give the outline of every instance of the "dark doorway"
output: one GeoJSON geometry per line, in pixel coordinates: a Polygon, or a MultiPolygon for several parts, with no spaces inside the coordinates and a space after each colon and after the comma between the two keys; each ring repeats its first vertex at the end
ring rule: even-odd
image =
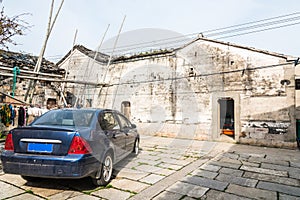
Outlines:
{"type": "Polygon", "coordinates": [[[47,109],[52,109],[56,107],[57,106],[56,99],[52,98],[48,98],[47,101],[47,109]]]}
{"type": "Polygon", "coordinates": [[[231,98],[223,98],[218,100],[220,108],[220,114],[219,112],[220,120],[220,126],[221,134],[224,134],[229,136],[234,137],[234,100],[231,98]]]}
{"type": "Polygon", "coordinates": [[[68,91],[66,93],[66,100],[67,104],[71,105],[73,107],[76,101],[76,96],[72,93],[68,91]]]}

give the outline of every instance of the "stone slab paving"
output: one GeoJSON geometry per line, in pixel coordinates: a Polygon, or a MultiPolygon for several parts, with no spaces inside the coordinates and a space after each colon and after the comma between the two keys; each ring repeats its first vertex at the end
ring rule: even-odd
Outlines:
{"type": "Polygon", "coordinates": [[[114,177],[107,187],[94,187],[89,178],[78,180],[61,180],[43,179],[37,182],[28,182],[17,175],[4,174],[0,164],[0,199],[50,199],[57,200],[70,199],[75,200],[80,199],[104,199],[108,200],[113,199],[130,200],[153,199],[157,200],[166,199],[178,200],[205,199],[274,199],[300,199],[300,151],[283,149],[250,146],[216,142],[199,141],[159,137],[141,136],[141,153],[137,156],[131,155],[115,166],[114,177]]]}
{"type": "Polygon", "coordinates": [[[116,188],[121,190],[130,191],[134,193],[138,193],[145,189],[150,185],[138,181],[134,181],[126,179],[113,179],[110,184],[112,185],[112,187],[116,188]]]}
{"type": "Polygon", "coordinates": [[[111,200],[125,200],[129,198],[132,194],[129,192],[124,191],[113,188],[106,188],[108,189],[104,189],[96,191],[90,194],[106,199],[111,200]]]}
{"type": "Polygon", "coordinates": [[[67,190],[62,192],[61,192],[48,197],[49,200],[60,200],[69,199],[79,196],[83,195],[82,194],[81,192],[69,190],[67,190]]]}
{"type": "Polygon", "coordinates": [[[244,197],[256,199],[277,199],[277,195],[276,192],[254,188],[249,187],[245,187],[233,184],[230,184],[226,190],[225,192],[233,194],[244,197]]]}
{"type": "Polygon", "coordinates": [[[175,193],[178,193],[184,196],[194,197],[195,198],[199,198],[203,196],[209,189],[210,188],[203,187],[196,185],[188,183],[182,182],[179,181],[174,184],[166,189],[167,191],[175,193]]]}
{"type": "Polygon", "coordinates": [[[24,194],[23,194],[9,198],[11,200],[42,200],[45,198],[39,197],[37,196],[32,194],[26,193],[24,194]]]}
{"type": "Polygon", "coordinates": [[[10,184],[4,182],[0,182],[0,186],[1,190],[0,191],[0,195],[1,199],[3,199],[16,196],[19,195],[24,194],[26,191],[23,190],[10,184]]]}
{"type": "Polygon", "coordinates": [[[165,178],[165,176],[154,174],[150,174],[150,175],[139,180],[148,184],[151,184],[152,185],[161,180],[164,178],[165,178]]]}
{"type": "Polygon", "coordinates": [[[178,193],[168,192],[169,191],[165,191],[161,193],[157,196],[152,199],[155,200],[167,200],[180,199],[183,195],[178,193]]]}

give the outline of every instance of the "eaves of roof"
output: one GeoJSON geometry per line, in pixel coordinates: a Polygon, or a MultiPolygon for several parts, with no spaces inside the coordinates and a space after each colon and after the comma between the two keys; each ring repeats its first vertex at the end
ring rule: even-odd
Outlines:
{"type": "Polygon", "coordinates": [[[252,47],[248,47],[231,43],[227,42],[225,42],[217,40],[210,39],[203,37],[198,37],[196,38],[190,42],[185,44],[182,46],[176,49],[176,51],[184,48],[198,41],[208,42],[225,45],[228,46],[242,49],[264,54],[281,58],[285,59],[289,59],[287,58],[291,56],[268,51],[264,50],[257,49],[252,47]]]}
{"type": "Polygon", "coordinates": [[[127,56],[128,55],[119,56],[113,59],[112,62],[113,63],[129,62],[146,59],[153,58],[169,56],[174,54],[174,49],[165,49],[163,50],[158,50],[146,52],[142,52],[135,54],[127,56]]]}
{"type": "MultiPolygon", "coordinates": [[[[287,59],[292,56],[290,56],[269,51],[257,49],[252,47],[248,47],[222,41],[210,39],[203,37],[198,37],[193,40],[187,43],[176,48],[155,50],[147,52],[140,52],[135,54],[129,55],[125,55],[113,57],[111,61],[112,65],[114,63],[129,62],[157,57],[163,57],[173,55],[178,51],[188,46],[193,44],[198,41],[209,42],[228,46],[242,49],[250,51],[264,54],[281,58],[286,59],[287,59]]],[[[102,63],[107,63],[109,59],[109,55],[105,54],[99,52],[93,51],[81,45],[75,45],[73,49],[68,52],[58,63],[56,63],[57,66],[67,58],[74,49],[76,49],[91,58],[94,59],[95,56],[97,52],[97,55],[96,60],[102,63]]]]}
{"type": "Polygon", "coordinates": [[[87,48],[82,45],[75,45],[61,60],[56,63],[57,66],[59,66],[64,60],[68,58],[68,57],[74,50],[78,50],[79,51],[85,55],[93,59],[95,58],[95,56],[97,61],[103,63],[107,63],[109,56],[105,54],[91,50],[87,48]],[[97,57],[96,55],[97,54],[97,57]]]}

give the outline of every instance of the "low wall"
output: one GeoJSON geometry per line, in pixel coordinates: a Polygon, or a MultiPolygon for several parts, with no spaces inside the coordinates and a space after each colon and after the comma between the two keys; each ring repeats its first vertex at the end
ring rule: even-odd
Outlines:
{"type": "MultiPolygon", "coordinates": [[[[206,140],[210,141],[212,140],[210,127],[205,127],[205,125],[195,124],[185,124],[163,123],[136,123],[139,133],[143,135],[147,135],[165,137],[176,138],[189,139],[202,140],[206,140]]],[[[295,142],[291,142],[284,141],[283,135],[273,135],[265,138],[265,134],[266,130],[262,130],[260,127],[255,130],[255,137],[251,137],[251,133],[248,137],[243,137],[242,134],[238,141],[233,140],[233,138],[229,137],[220,137],[214,141],[229,142],[237,143],[256,146],[275,147],[280,148],[297,149],[297,144],[295,140],[295,142]]]]}

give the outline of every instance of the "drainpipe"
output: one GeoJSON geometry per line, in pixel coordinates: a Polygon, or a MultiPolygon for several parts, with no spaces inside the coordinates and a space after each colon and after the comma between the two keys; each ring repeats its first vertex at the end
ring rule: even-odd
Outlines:
{"type": "Polygon", "coordinates": [[[14,95],[16,87],[17,75],[20,74],[20,70],[19,67],[15,66],[13,69],[13,84],[12,93],[12,97],[14,97],[14,95]]]}

